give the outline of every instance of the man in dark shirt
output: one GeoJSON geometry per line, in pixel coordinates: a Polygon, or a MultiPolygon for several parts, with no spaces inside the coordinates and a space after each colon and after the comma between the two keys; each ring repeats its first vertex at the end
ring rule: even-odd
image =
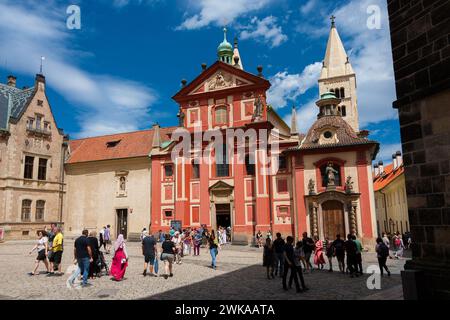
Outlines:
{"type": "Polygon", "coordinates": [[[288,290],[286,281],[289,270],[291,271],[291,278],[293,277],[295,284],[297,293],[302,292],[300,288],[296,270],[295,268],[294,255],[293,241],[293,237],[289,236],[286,239],[286,243],[284,246],[283,254],[285,263],[284,267],[283,278],[282,282],[284,290],[288,290]]]}
{"type": "Polygon", "coordinates": [[[334,240],[332,245],[334,249],[334,254],[336,257],[338,261],[339,270],[343,273],[345,272],[345,261],[344,263],[345,255],[344,240],[342,240],[340,234],[337,234],[335,240],[334,240]]]}
{"type": "Polygon", "coordinates": [[[284,273],[283,271],[284,267],[284,255],[283,255],[285,243],[284,239],[282,239],[281,234],[282,233],[276,233],[276,238],[273,243],[275,254],[275,275],[279,274],[280,277],[282,277],[284,273]]]}
{"type": "Polygon", "coordinates": [[[303,245],[303,249],[305,256],[306,266],[306,270],[313,270],[313,267],[310,261],[310,258],[314,249],[315,245],[313,239],[307,236],[307,232],[305,232],[302,234],[303,238],[302,241],[303,245]]]}
{"type": "Polygon", "coordinates": [[[350,273],[350,277],[353,278],[355,274],[358,276],[358,274],[354,272],[358,269],[355,268],[357,264],[357,260],[356,256],[357,252],[357,248],[356,244],[353,240],[351,234],[347,234],[347,241],[345,241],[345,249],[347,256],[347,265],[350,273]]]}
{"type": "Polygon", "coordinates": [[[150,264],[149,269],[151,276],[157,277],[157,276],[154,272],[154,267],[155,259],[157,252],[157,243],[153,235],[151,235],[145,234],[145,235],[142,241],[142,250],[144,257],[145,260],[144,265],[144,273],[143,271],[144,278],[147,274],[147,269],[149,264],[150,264]]]}
{"type": "Polygon", "coordinates": [[[93,262],[92,251],[89,245],[88,237],[88,230],[83,230],[82,235],[75,240],[74,249],[74,256],[77,261],[78,265],[83,276],[82,286],[86,286],[88,285],[87,281],[89,272],[89,267],[91,262],[93,262]]]}

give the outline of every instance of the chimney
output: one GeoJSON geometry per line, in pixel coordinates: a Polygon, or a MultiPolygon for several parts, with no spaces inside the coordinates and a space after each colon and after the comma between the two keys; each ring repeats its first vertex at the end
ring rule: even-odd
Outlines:
{"type": "Polygon", "coordinates": [[[383,162],[381,159],[378,163],[379,169],[379,174],[381,177],[384,173],[384,169],[383,162]]]}
{"type": "Polygon", "coordinates": [[[403,163],[403,161],[401,151],[397,151],[396,153],[397,165],[398,169],[403,163]]]}
{"type": "Polygon", "coordinates": [[[7,85],[12,87],[16,87],[16,80],[17,78],[15,76],[11,75],[10,74],[7,78],[7,85]]]}
{"type": "Polygon", "coordinates": [[[160,127],[158,123],[157,123],[153,125],[154,134],[153,132],[153,134],[152,149],[157,148],[159,148],[161,143],[160,138],[160,127]]]}
{"type": "Polygon", "coordinates": [[[374,164],[374,177],[377,177],[379,174],[379,168],[378,164],[374,164]]]}
{"type": "Polygon", "coordinates": [[[397,160],[395,152],[394,154],[392,154],[393,170],[396,170],[398,167],[397,160]]]}

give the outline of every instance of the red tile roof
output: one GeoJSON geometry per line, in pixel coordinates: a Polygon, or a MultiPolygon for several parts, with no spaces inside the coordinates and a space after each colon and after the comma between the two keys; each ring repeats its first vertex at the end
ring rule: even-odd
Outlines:
{"type": "Polygon", "coordinates": [[[386,173],[382,176],[378,175],[377,177],[374,177],[374,191],[378,191],[384,188],[398,177],[404,172],[404,168],[403,164],[398,168],[394,171],[393,170],[393,164],[388,165],[384,167],[384,173],[386,173]]]}
{"type": "MultiPolygon", "coordinates": [[[[76,163],[127,158],[142,157],[148,156],[151,153],[154,129],[140,131],[101,136],[69,141],[70,149],[70,157],[66,163],[71,164],[76,163]],[[109,144],[119,141],[121,141],[114,146],[107,147],[109,144]]],[[[162,142],[170,140],[169,135],[177,127],[171,127],[167,128],[160,128],[161,143],[162,142]]]]}

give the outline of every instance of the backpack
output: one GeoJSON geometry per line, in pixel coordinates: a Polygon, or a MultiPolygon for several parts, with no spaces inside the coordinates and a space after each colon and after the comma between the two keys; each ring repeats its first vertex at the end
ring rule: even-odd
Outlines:
{"type": "Polygon", "coordinates": [[[389,256],[389,249],[384,243],[380,243],[379,247],[380,253],[379,251],[380,256],[385,257],[389,256]]]}

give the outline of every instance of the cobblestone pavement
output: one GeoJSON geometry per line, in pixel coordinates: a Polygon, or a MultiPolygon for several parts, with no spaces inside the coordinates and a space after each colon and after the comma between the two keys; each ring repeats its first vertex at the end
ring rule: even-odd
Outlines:
{"type": "MultiPolygon", "coordinates": [[[[369,290],[366,285],[367,275],[352,279],[340,273],[315,270],[310,274],[305,274],[305,282],[310,289],[307,293],[296,294],[294,288],[286,292],[282,290],[281,279],[267,280],[265,270],[261,265],[262,253],[261,249],[238,246],[225,246],[218,255],[218,270],[210,269],[210,256],[206,249],[202,248],[200,257],[187,256],[183,258],[183,264],[174,266],[174,277],[168,279],[142,276],[143,260],[139,243],[128,243],[128,250],[130,258],[124,281],[120,282],[112,281],[108,275],[90,281],[92,286],[81,289],[70,289],[66,287],[66,281],[69,275],[47,277],[43,274],[28,277],[27,272],[31,272],[36,254],[27,254],[34,244],[29,241],[17,241],[0,244],[0,299],[138,299],[142,298],[151,299],[302,299],[368,299],[384,299],[401,298],[401,282],[400,273],[406,260],[388,260],[388,266],[392,272],[392,277],[383,277],[381,281],[381,290],[369,290]]],[[[73,240],[66,240],[63,258],[63,270],[67,270],[73,260],[73,240]]],[[[375,253],[363,253],[364,271],[370,265],[377,265],[375,253]]],[[[113,256],[106,255],[107,261],[109,265],[113,256]]],[[[160,274],[163,274],[163,264],[160,263],[160,274]]],[[[40,271],[44,272],[43,264],[40,271]]]]}

